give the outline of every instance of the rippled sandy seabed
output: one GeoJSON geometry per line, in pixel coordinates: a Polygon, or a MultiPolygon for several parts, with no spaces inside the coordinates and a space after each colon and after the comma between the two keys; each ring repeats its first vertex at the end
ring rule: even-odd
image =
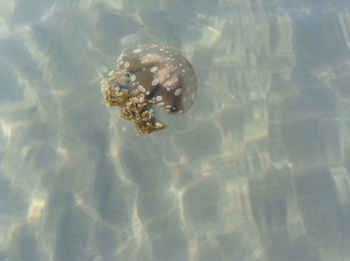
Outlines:
{"type": "Polygon", "coordinates": [[[346,0],[327,1],[277,0],[273,1],[213,0],[125,0],[103,1],[1,0],[0,8],[0,260],[66,261],[115,260],[219,260],[258,261],[350,260],[350,51],[350,6],[346,0]],[[131,124],[119,119],[119,110],[104,107],[99,82],[122,50],[137,44],[150,42],[166,43],[178,49],[192,61],[199,78],[199,96],[193,110],[180,117],[169,117],[171,128],[145,137],[137,136],[131,124]]]}

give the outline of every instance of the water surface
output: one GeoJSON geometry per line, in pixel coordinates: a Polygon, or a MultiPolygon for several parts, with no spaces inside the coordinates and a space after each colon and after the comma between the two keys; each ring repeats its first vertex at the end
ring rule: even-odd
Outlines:
{"type": "Polygon", "coordinates": [[[178,260],[297,261],[349,260],[350,220],[350,86],[350,7],[345,0],[330,1],[276,0],[272,1],[188,0],[171,1],[163,0],[67,1],[18,0],[1,2],[0,17],[0,260],[66,261],[81,260],[178,260]],[[182,117],[168,117],[172,127],[145,137],[137,136],[131,124],[120,119],[118,109],[106,108],[102,101],[99,83],[103,75],[115,65],[115,61],[123,49],[149,42],[162,43],[175,47],[192,62],[198,77],[198,95],[196,105],[182,117]]]}

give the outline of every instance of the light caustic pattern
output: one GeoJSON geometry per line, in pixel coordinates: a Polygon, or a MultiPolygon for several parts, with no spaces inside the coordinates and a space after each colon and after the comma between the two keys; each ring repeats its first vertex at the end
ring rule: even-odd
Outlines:
{"type": "Polygon", "coordinates": [[[305,1],[301,0],[249,1],[212,0],[208,1],[143,1],[139,0],[41,1],[15,0],[0,3],[0,260],[75,260],[125,261],[202,260],[264,261],[275,260],[350,260],[349,240],[350,214],[350,73],[350,15],[348,1],[305,1]],[[172,127],[145,137],[136,134],[131,123],[120,119],[118,109],[106,108],[101,97],[100,80],[112,67],[119,77],[119,70],[127,72],[116,87],[127,92],[134,90],[136,99],[143,99],[172,127]],[[198,77],[198,94],[193,105],[192,73],[179,69],[188,66],[183,57],[191,61],[198,77]],[[156,42],[175,47],[184,56],[176,56],[171,49],[137,44],[156,42]],[[131,71],[139,60],[147,65],[146,69],[131,71]],[[183,110],[187,114],[172,117],[183,110]]]}

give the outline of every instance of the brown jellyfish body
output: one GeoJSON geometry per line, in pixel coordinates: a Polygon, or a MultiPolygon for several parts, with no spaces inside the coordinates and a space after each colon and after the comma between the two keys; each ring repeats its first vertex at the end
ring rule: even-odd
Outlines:
{"type": "Polygon", "coordinates": [[[195,72],[192,66],[187,59],[173,48],[163,45],[150,44],[148,45],[141,45],[125,50],[117,60],[117,70],[111,70],[106,78],[102,80],[102,90],[104,101],[107,106],[117,106],[121,108],[121,117],[134,122],[136,130],[139,134],[147,134],[167,127],[167,125],[157,119],[153,106],[159,106],[167,112],[171,114],[178,115],[184,113],[190,109],[194,103],[196,97],[197,87],[197,81],[195,72]]]}

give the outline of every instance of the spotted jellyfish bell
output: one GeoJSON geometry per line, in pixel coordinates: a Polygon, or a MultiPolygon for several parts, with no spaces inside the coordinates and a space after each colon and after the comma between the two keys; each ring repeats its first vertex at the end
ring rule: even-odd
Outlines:
{"type": "Polygon", "coordinates": [[[107,106],[117,106],[121,108],[121,117],[134,122],[136,130],[139,134],[147,134],[167,127],[167,125],[157,119],[153,106],[159,106],[170,114],[179,115],[189,110],[194,103],[196,97],[197,87],[197,80],[195,72],[192,66],[187,59],[173,48],[163,45],[147,44],[149,45],[141,45],[125,50],[117,60],[117,70],[111,70],[106,78],[102,80],[102,90],[104,101],[107,106]]]}

